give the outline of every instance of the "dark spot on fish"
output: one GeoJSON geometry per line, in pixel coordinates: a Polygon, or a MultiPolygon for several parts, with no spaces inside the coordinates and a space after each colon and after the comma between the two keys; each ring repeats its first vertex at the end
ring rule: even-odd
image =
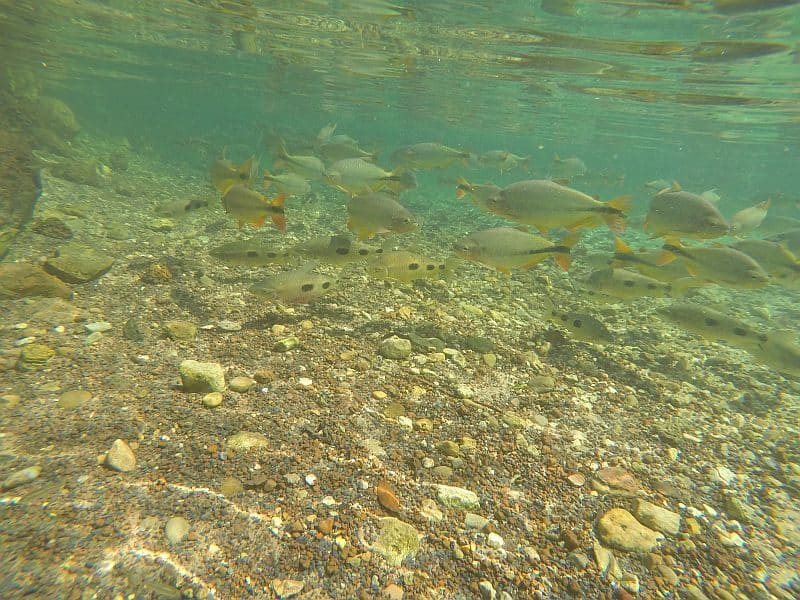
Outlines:
{"type": "Polygon", "coordinates": [[[720,324],[718,322],[717,320],[710,317],[706,317],[704,321],[705,325],[710,327],[714,327],[720,324]]]}
{"type": "Polygon", "coordinates": [[[383,251],[383,249],[381,248],[376,250],[376,254],[381,254],[383,251]]]}
{"type": "Polygon", "coordinates": [[[740,327],[734,327],[733,332],[736,335],[742,337],[746,337],[748,334],[746,330],[740,327]]]}
{"type": "Polygon", "coordinates": [[[258,253],[254,250],[250,250],[246,252],[246,256],[250,258],[252,258],[257,257],[258,253]]]}
{"type": "Polygon", "coordinates": [[[337,248],[335,251],[336,254],[341,256],[345,256],[349,254],[349,248],[337,248]]]}
{"type": "Polygon", "coordinates": [[[314,288],[314,284],[305,284],[301,286],[301,291],[304,292],[311,292],[314,288]]]}
{"type": "Polygon", "coordinates": [[[427,271],[432,271],[436,269],[436,266],[432,264],[429,264],[425,266],[427,271]]]}
{"type": "Polygon", "coordinates": [[[650,283],[647,285],[647,289],[652,290],[658,289],[657,288],[656,284],[650,283]]]}
{"type": "Polygon", "coordinates": [[[575,319],[572,321],[572,325],[577,328],[581,328],[583,324],[581,319],[575,319]]]}
{"type": "Polygon", "coordinates": [[[411,263],[408,265],[408,269],[414,271],[419,269],[420,267],[419,263],[411,263]]]}
{"type": "Polygon", "coordinates": [[[327,289],[330,288],[331,284],[331,283],[326,281],[326,282],[323,283],[322,286],[323,289],[327,289]]]}
{"type": "Polygon", "coordinates": [[[267,255],[268,258],[275,258],[279,255],[277,253],[273,252],[268,252],[267,255]]]}
{"type": "Polygon", "coordinates": [[[446,269],[446,265],[444,264],[440,264],[439,266],[439,270],[442,271],[446,269]]]}
{"type": "Polygon", "coordinates": [[[357,253],[361,256],[367,256],[369,252],[367,249],[360,249],[357,253]]]}
{"type": "Polygon", "coordinates": [[[624,286],[629,288],[634,287],[635,283],[636,282],[629,280],[627,280],[623,282],[623,284],[624,286]]]}
{"type": "Polygon", "coordinates": [[[250,174],[249,173],[241,172],[243,173],[239,173],[239,179],[242,181],[247,181],[249,178],[250,174]]]}
{"type": "Polygon", "coordinates": [[[767,335],[763,334],[758,334],[758,336],[757,337],[759,342],[765,343],[769,340],[768,339],[767,335]]]}

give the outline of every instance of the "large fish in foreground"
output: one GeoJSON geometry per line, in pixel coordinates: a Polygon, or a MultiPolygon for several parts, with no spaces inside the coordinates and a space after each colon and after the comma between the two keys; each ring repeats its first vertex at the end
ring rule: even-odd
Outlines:
{"type": "Polygon", "coordinates": [[[634,252],[621,238],[615,237],[615,253],[611,262],[612,266],[635,270],[642,274],[662,282],[670,282],[686,278],[691,276],[683,262],[679,261],[672,261],[666,264],[659,264],[659,257],[663,254],[661,249],[647,249],[634,252]]]}
{"type": "Polygon", "coordinates": [[[315,263],[309,263],[297,269],[276,274],[269,277],[253,285],[249,290],[257,296],[271,299],[286,303],[309,303],[320,296],[333,290],[337,283],[337,279],[331,276],[312,272],[316,265],[315,263]]]}
{"type": "Polygon", "coordinates": [[[713,203],[699,195],[684,191],[675,182],[671,187],[661,191],[652,198],[643,228],[647,233],[654,237],[670,237],[700,239],[714,239],[724,235],[730,230],[730,225],[713,203]]]}
{"type": "Polygon", "coordinates": [[[668,240],[663,247],[662,254],[658,262],[665,264],[677,258],[683,262],[691,275],[700,279],[726,287],[752,289],[763,287],[769,283],[769,275],[753,258],[734,248],[726,246],[702,247],[684,247],[678,240],[668,240]]]}
{"type": "Polygon", "coordinates": [[[550,180],[526,180],[511,184],[486,200],[485,208],[493,213],[519,223],[533,226],[543,232],[556,228],[566,228],[570,230],[595,227],[605,222],[611,230],[619,234],[624,228],[625,213],[630,206],[631,196],[621,196],[604,203],[597,200],[586,194],[550,180]]]}
{"type": "Polygon", "coordinates": [[[360,240],[371,238],[376,234],[407,233],[415,230],[418,224],[414,216],[391,195],[381,192],[373,192],[351,198],[347,205],[347,211],[348,217],[347,226],[349,230],[355,232],[360,240]]]}
{"type": "Polygon", "coordinates": [[[247,222],[257,227],[261,227],[265,222],[267,216],[271,217],[272,221],[280,231],[284,231],[286,226],[284,206],[285,196],[281,194],[271,200],[244,185],[237,184],[230,187],[223,197],[222,202],[225,211],[236,219],[240,228],[247,222]]]}
{"type": "Polygon", "coordinates": [[[767,240],[753,239],[739,241],[731,246],[751,257],[767,272],[774,282],[785,287],[797,288],[800,281],[800,261],[783,243],[767,240]]]}
{"type": "Polygon", "coordinates": [[[569,269],[571,248],[577,242],[578,234],[572,234],[560,242],[555,243],[540,236],[509,227],[501,227],[471,233],[454,243],[454,251],[463,258],[492,267],[506,274],[515,268],[529,269],[552,256],[556,263],[565,271],[569,269]]]}

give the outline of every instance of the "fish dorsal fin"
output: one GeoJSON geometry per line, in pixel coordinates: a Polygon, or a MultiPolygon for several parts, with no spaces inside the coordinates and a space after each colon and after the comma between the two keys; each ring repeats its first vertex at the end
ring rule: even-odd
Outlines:
{"type": "Polygon", "coordinates": [[[569,185],[570,181],[568,178],[553,178],[550,180],[559,185],[566,187],[569,185]]]}
{"type": "Polygon", "coordinates": [[[673,192],[678,192],[682,191],[682,187],[681,186],[677,181],[673,181],[669,189],[673,192]]]}
{"type": "Polygon", "coordinates": [[[758,208],[765,211],[768,210],[771,205],[771,198],[768,198],[767,200],[757,204],[757,208],[758,208]]]}

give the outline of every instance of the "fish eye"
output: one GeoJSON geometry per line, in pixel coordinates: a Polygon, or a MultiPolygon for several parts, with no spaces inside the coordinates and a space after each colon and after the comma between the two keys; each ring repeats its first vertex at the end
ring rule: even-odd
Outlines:
{"type": "Polygon", "coordinates": [[[634,286],[635,284],[635,282],[631,280],[627,280],[623,282],[623,284],[624,286],[629,288],[634,286]]]}
{"type": "Polygon", "coordinates": [[[343,256],[348,254],[349,252],[350,251],[346,248],[337,248],[335,252],[337,255],[341,255],[343,256]]]}
{"type": "Polygon", "coordinates": [[[706,317],[704,321],[706,326],[713,327],[718,325],[719,324],[717,320],[709,317],[706,317]]]}
{"type": "Polygon", "coordinates": [[[581,328],[583,324],[581,319],[574,319],[572,322],[573,326],[577,328],[581,328]]]}
{"type": "Polygon", "coordinates": [[[428,264],[427,266],[426,264],[426,270],[431,271],[435,270],[436,266],[432,264],[428,264]]]}
{"type": "Polygon", "coordinates": [[[746,330],[740,327],[734,327],[733,332],[736,335],[741,337],[745,337],[748,335],[747,334],[746,330]]]}
{"type": "Polygon", "coordinates": [[[326,281],[326,282],[323,283],[322,286],[323,289],[328,289],[331,285],[331,283],[326,281]]]}

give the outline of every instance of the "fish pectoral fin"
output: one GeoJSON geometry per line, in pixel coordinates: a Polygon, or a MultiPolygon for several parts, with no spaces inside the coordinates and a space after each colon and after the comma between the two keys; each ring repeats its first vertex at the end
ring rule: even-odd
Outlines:
{"type": "Polygon", "coordinates": [[[668,250],[662,250],[662,251],[657,258],[655,262],[656,266],[663,266],[670,263],[678,257],[676,255],[668,250]]]}
{"type": "Polygon", "coordinates": [[[286,221],[285,216],[282,212],[278,214],[272,214],[272,221],[273,223],[279,231],[284,232],[286,228],[286,221]]]}
{"type": "Polygon", "coordinates": [[[577,221],[567,227],[568,231],[573,232],[582,228],[592,227],[598,223],[597,216],[591,215],[577,221]]]}
{"type": "Polygon", "coordinates": [[[614,236],[614,242],[615,252],[621,254],[631,254],[633,253],[631,249],[624,240],[617,236],[614,236]]]}
{"type": "Polygon", "coordinates": [[[527,269],[532,268],[542,262],[547,258],[547,254],[541,254],[543,255],[538,255],[522,265],[522,268],[527,269]]]}
{"type": "Polygon", "coordinates": [[[557,265],[565,272],[569,270],[571,263],[571,257],[567,254],[562,254],[554,256],[554,260],[557,265]]]}
{"type": "Polygon", "coordinates": [[[265,216],[262,216],[256,219],[257,220],[252,221],[252,225],[257,228],[261,228],[265,224],[266,218],[265,216]]]}

